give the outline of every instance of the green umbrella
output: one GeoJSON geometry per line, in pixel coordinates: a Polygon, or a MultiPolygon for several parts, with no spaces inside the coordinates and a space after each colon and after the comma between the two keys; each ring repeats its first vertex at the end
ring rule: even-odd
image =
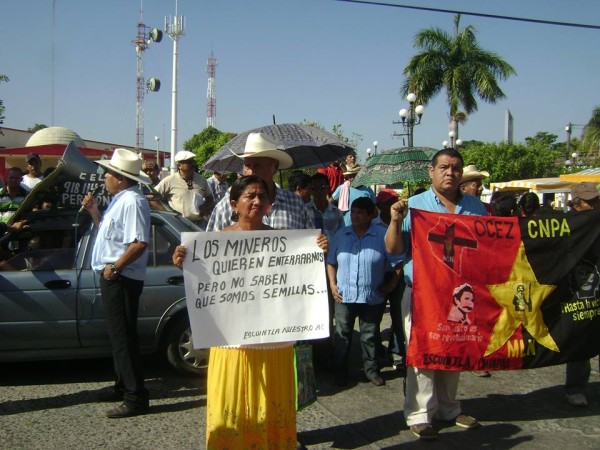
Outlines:
{"type": "Polygon", "coordinates": [[[385,151],[369,158],[366,164],[361,170],[352,182],[352,186],[369,185],[390,185],[401,182],[406,183],[413,183],[425,180],[429,180],[428,169],[431,161],[431,157],[437,150],[427,147],[405,147],[385,151]]]}

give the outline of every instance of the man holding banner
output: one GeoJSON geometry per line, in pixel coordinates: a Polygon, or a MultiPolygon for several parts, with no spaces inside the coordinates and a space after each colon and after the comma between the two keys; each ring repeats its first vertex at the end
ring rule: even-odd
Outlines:
{"type": "MultiPolygon", "coordinates": [[[[479,208],[468,195],[451,199],[443,185],[451,186],[454,176],[439,177],[438,166],[444,163],[448,172],[453,164],[460,168],[459,156],[438,152],[430,169],[433,189],[410,200],[398,202],[393,208],[394,229],[386,234],[387,250],[397,252],[410,248],[412,261],[405,267],[409,285],[403,300],[403,308],[410,330],[407,358],[412,370],[408,372],[405,414],[412,432],[423,439],[435,439],[439,434],[431,425],[431,419],[449,420],[461,410],[455,397],[459,371],[490,370],[514,370],[547,366],[588,359],[598,354],[600,347],[600,289],[592,286],[599,286],[600,248],[600,211],[589,211],[584,214],[555,212],[550,211],[533,217],[502,217],[473,215],[479,208]],[[471,323],[455,323],[449,315],[448,298],[466,284],[472,288],[473,296],[467,303],[471,323]],[[410,231],[410,242],[402,239],[410,231]],[[435,282],[429,281],[430,274],[435,274],[435,282]]],[[[460,414],[452,421],[465,429],[477,426],[476,419],[460,414]]]]}
{"type": "MultiPolygon", "coordinates": [[[[484,205],[474,196],[462,194],[459,189],[464,162],[461,155],[456,149],[442,149],[434,155],[429,170],[432,185],[430,189],[423,193],[397,203],[392,208],[391,222],[386,235],[386,250],[393,254],[405,252],[407,260],[404,267],[406,286],[402,301],[402,308],[407,344],[410,340],[413,301],[428,301],[424,299],[413,299],[413,267],[410,243],[411,223],[408,208],[415,208],[442,213],[474,215],[488,215],[484,205]]],[[[478,420],[462,413],[459,402],[456,398],[460,372],[454,371],[422,369],[410,365],[407,369],[407,379],[404,415],[411,432],[421,439],[429,440],[438,438],[438,431],[432,427],[432,420],[452,421],[459,427],[470,429],[479,426],[478,420]]],[[[452,248],[446,246],[444,255],[448,263],[452,263],[455,256],[452,248]]],[[[427,283],[435,282],[432,277],[427,283]]]]}

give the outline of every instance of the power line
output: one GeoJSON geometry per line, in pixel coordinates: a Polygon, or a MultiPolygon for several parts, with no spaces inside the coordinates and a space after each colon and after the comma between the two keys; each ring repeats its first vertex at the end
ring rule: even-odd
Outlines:
{"type": "Polygon", "coordinates": [[[343,2],[392,7],[425,11],[467,15],[479,17],[499,19],[550,25],[565,26],[570,27],[594,29],[600,29],[600,25],[595,25],[575,23],[544,20],[515,17],[498,15],[445,9],[396,4],[390,3],[372,1],[362,0],[336,0],[343,2]]]}

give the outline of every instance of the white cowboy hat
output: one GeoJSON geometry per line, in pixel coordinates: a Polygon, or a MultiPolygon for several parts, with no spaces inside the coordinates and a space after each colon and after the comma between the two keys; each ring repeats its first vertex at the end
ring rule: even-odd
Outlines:
{"type": "Polygon", "coordinates": [[[490,176],[489,172],[485,171],[479,171],[475,165],[467,165],[463,170],[461,183],[477,179],[482,179],[490,176]]]}
{"type": "Polygon", "coordinates": [[[293,160],[290,155],[283,151],[278,149],[276,145],[272,142],[262,133],[250,133],[247,138],[243,155],[235,155],[243,159],[251,157],[265,157],[274,159],[279,162],[279,169],[285,169],[290,168],[293,164],[293,160]]]}
{"type": "Polygon", "coordinates": [[[142,159],[133,151],[122,148],[116,148],[110,160],[96,160],[95,162],[106,170],[109,170],[117,173],[135,181],[150,184],[151,180],[147,175],[140,171],[142,166],[142,159]]]}
{"type": "Polygon", "coordinates": [[[187,151],[183,150],[185,151],[180,151],[176,153],[175,158],[175,162],[179,162],[191,160],[195,160],[196,156],[193,152],[187,151]]]}

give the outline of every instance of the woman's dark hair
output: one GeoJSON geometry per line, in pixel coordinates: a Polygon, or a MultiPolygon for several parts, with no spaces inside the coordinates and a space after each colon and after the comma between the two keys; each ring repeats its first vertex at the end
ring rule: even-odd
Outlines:
{"type": "Polygon", "coordinates": [[[519,208],[522,214],[527,217],[531,216],[539,210],[540,206],[539,198],[536,194],[531,192],[526,192],[528,193],[523,194],[519,200],[518,203],[519,208]]]}
{"type": "Polygon", "coordinates": [[[510,193],[495,191],[491,197],[490,204],[494,212],[494,215],[507,217],[515,215],[517,207],[516,199],[514,195],[510,193]]]}
{"type": "Polygon", "coordinates": [[[357,209],[362,210],[367,212],[367,214],[373,214],[375,209],[375,205],[372,200],[368,197],[359,197],[353,201],[351,205],[351,209],[357,209]]]}
{"type": "Polygon", "coordinates": [[[268,187],[266,183],[263,179],[253,175],[248,176],[243,176],[237,179],[232,185],[230,191],[230,200],[238,201],[240,197],[246,188],[250,185],[254,184],[258,184],[262,185],[266,192],[268,192],[268,187]]]}

